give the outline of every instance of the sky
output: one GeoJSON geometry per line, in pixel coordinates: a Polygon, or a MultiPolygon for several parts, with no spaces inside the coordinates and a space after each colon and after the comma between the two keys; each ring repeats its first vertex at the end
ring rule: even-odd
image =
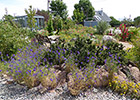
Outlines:
{"type": "MultiPolygon", "coordinates": [[[[140,0],[91,0],[89,1],[93,4],[92,5],[96,11],[101,10],[103,7],[103,11],[109,16],[112,16],[119,20],[121,20],[125,18],[129,18],[129,17],[133,20],[135,17],[140,16],[140,0]]],[[[25,15],[25,11],[24,10],[29,8],[29,5],[32,5],[33,8],[43,10],[47,10],[47,1],[49,0],[0,0],[0,19],[2,19],[2,16],[6,13],[5,10],[6,7],[9,15],[10,13],[13,17],[14,15],[16,16],[25,15]]],[[[73,15],[74,5],[75,4],[79,2],[79,0],[63,0],[63,1],[67,6],[68,13],[70,17],[73,15]]]]}

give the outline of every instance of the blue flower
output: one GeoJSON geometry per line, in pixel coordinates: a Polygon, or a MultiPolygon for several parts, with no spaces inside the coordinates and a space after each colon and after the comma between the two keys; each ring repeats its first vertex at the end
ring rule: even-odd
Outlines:
{"type": "Polygon", "coordinates": [[[107,59],[105,59],[105,64],[107,61],[107,59]]]}
{"type": "Polygon", "coordinates": [[[31,48],[30,51],[33,51],[31,48]]]}
{"type": "Polygon", "coordinates": [[[49,79],[52,81],[53,81],[51,78],[49,79]]]}

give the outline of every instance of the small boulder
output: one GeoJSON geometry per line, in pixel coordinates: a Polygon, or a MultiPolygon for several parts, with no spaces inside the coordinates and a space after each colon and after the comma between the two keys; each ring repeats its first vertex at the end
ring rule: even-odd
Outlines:
{"type": "MultiPolygon", "coordinates": [[[[123,82],[124,81],[128,81],[128,78],[127,77],[122,71],[118,70],[118,73],[114,73],[115,76],[118,76],[117,81],[123,82]]],[[[114,81],[114,78],[113,79],[114,81]]]]}
{"type": "Polygon", "coordinates": [[[130,68],[129,69],[131,74],[134,78],[136,82],[140,81],[140,72],[138,68],[136,67],[132,67],[130,68]]]}
{"type": "Polygon", "coordinates": [[[108,85],[109,81],[108,75],[110,74],[104,69],[102,67],[101,69],[97,69],[93,78],[91,79],[94,81],[95,81],[93,85],[95,87],[104,87],[108,85]]]}
{"type": "Polygon", "coordinates": [[[109,35],[104,35],[102,39],[103,42],[108,41],[113,41],[117,42],[117,40],[111,36],[109,35]]]}
{"type": "Polygon", "coordinates": [[[55,41],[59,40],[60,36],[54,35],[50,36],[48,36],[49,39],[53,41],[55,41]]]}

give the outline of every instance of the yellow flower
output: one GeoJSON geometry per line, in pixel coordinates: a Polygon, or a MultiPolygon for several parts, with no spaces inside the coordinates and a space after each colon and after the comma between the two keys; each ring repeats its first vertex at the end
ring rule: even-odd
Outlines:
{"type": "Polygon", "coordinates": [[[116,89],[119,89],[119,86],[116,86],[116,89]]]}
{"type": "Polygon", "coordinates": [[[122,89],[124,86],[124,84],[121,84],[122,89]]]}
{"type": "Polygon", "coordinates": [[[123,95],[123,93],[122,93],[119,95],[123,95]]]}
{"type": "Polygon", "coordinates": [[[135,88],[134,84],[132,87],[133,88],[135,88]]]}
{"type": "Polygon", "coordinates": [[[134,92],[137,93],[137,90],[135,88],[134,92]]]}
{"type": "Polygon", "coordinates": [[[118,79],[118,76],[114,76],[115,79],[118,79]]]}
{"type": "Polygon", "coordinates": [[[115,80],[112,82],[117,83],[117,81],[115,80]]]}
{"type": "Polygon", "coordinates": [[[139,87],[136,83],[136,88],[140,88],[139,87]]]}

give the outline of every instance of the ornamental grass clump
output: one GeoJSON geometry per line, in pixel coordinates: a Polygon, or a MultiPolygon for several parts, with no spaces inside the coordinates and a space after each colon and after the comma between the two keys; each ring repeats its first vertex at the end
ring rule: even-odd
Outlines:
{"type": "Polygon", "coordinates": [[[47,69],[46,68],[40,69],[41,74],[40,72],[39,75],[39,81],[40,81],[42,86],[47,89],[49,90],[54,89],[57,85],[58,81],[57,83],[56,72],[54,69],[51,69],[47,66],[46,65],[47,69]]]}

